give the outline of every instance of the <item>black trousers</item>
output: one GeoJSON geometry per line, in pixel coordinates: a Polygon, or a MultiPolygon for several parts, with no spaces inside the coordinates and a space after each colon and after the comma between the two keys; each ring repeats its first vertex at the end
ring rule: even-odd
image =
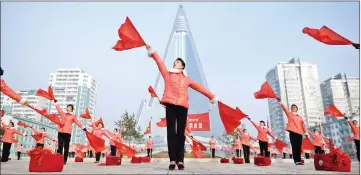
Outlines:
{"type": "Polygon", "coordinates": [[[101,153],[102,152],[99,152],[95,154],[96,161],[99,162],[100,161],[101,153]]]}
{"type": "Polygon", "coordinates": [[[260,151],[260,155],[263,156],[269,157],[270,155],[268,153],[268,142],[266,142],[259,140],[260,151]]]}
{"type": "Polygon", "coordinates": [[[286,153],[283,153],[283,159],[286,159],[286,153]]]}
{"type": "Polygon", "coordinates": [[[310,159],[310,157],[309,153],[305,153],[305,157],[306,159],[310,159]]]}
{"type": "Polygon", "coordinates": [[[93,153],[94,152],[90,151],[90,158],[93,158],[93,153]]]}
{"type": "Polygon", "coordinates": [[[1,162],[7,162],[10,154],[10,151],[12,143],[4,142],[3,143],[2,158],[1,162]]]}
{"type": "Polygon", "coordinates": [[[63,133],[59,132],[58,135],[58,147],[57,152],[62,155],[64,155],[64,159],[64,163],[66,163],[68,158],[69,152],[69,147],[71,136],[71,134],[65,133],[63,133]],[[64,150],[64,154],[63,153],[64,150]]]}
{"type": "Polygon", "coordinates": [[[44,144],[38,143],[36,143],[36,146],[43,148],[44,148],[44,144]]]}
{"type": "Polygon", "coordinates": [[[243,150],[244,155],[245,163],[250,163],[250,158],[249,160],[250,154],[250,146],[242,144],[243,150]]]}
{"type": "Polygon", "coordinates": [[[356,148],[356,152],[358,161],[360,161],[360,140],[354,140],[354,141],[356,148]]]}
{"type": "Polygon", "coordinates": [[[215,149],[213,148],[211,148],[211,154],[212,158],[215,158],[215,149]]]}
{"type": "Polygon", "coordinates": [[[240,157],[240,149],[236,149],[236,157],[240,157]]]}
{"type": "Polygon", "coordinates": [[[148,157],[152,157],[152,149],[147,149],[147,155],[148,157]]]}
{"type": "Polygon", "coordinates": [[[320,146],[315,146],[315,154],[323,154],[323,151],[320,146]]]}
{"type": "Polygon", "coordinates": [[[289,136],[292,148],[292,151],[294,163],[301,162],[301,154],[302,140],[303,138],[301,134],[298,134],[290,131],[289,134],[289,136]]]}
{"type": "Polygon", "coordinates": [[[171,104],[166,104],[166,113],[167,131],[167,135],[168,153],[170,160],[170,161],[183,162],[184,162],[184,157],[185,137],[185,133],[186,123],[187,119],[188,109],[181,106],[179,106],[171,104]]]}
{"type": "Polygon", "coordinates": [[[293,157],[293,155],[291,154],[289,154],[289,158],[292,159],[293,157]]]}
{"type": "Polygon", "coordinates": [[[116,156],[116,146],[111,145],[110,147],[111,149],[111,154],[109,155],[113,156],[116,156]]]}
{"type": "Polygon", "coordinates": [[[16,160],[20,160],[21,154],[22,153],[18,151],[17,153],[18,159],[16,160]]]}

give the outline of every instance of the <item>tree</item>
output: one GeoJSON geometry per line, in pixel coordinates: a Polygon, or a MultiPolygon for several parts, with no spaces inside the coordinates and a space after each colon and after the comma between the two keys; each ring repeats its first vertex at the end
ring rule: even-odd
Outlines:
{"type": "Polygon", "coordinates": [[[218,140],[222,142],[227,148],[224,148],[224,152],[228,158],[229,157],[232,155],[232,149],[234,145],[234,140],[239,136],[236,128],[229,136],[225,131],[222,135],[223,136],[218,136],[218,140]]]}
{"type": "Polygon", "coordinates": [[[144,141],[143,136],[144,138],[143,132],[142,134],[140,126],[136,127],[136,122],[135,115],[134,113],[130,115],[126,110],[125,113],[122,114],[121,119],[122,120],[114,121],[114,123],[118,128],[120,125],[120,121],[122,121],[122,125],[123,129],[122,134],[124,141],[128,142],[129,144],[130,145],[134,138],[135,143],[136,142],[142,142],[144,141]]]}

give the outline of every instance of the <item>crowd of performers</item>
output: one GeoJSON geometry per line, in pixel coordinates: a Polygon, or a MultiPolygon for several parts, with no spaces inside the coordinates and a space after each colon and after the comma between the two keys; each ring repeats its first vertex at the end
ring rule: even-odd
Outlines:
{"type": "MultiPolygon", "coordinates": [[[[165,86],[163,96],[160,101],[165,108],[167,128],[167,138],[169,161],[169,169],[174,170],[177,166],[179,170],[184,170],[184,150],[186,141],[192,145],[197,142],[186,128],[187,124],[187,118],[189,105],[188,100],[188,89],[189,87],[202,94],[208,98],[213,105],[218,102],[214,94],[210,92],[200,84],[190,79],[184,69],[186,65],[183,59],[179,58],[175,60],[172,68],[169,71],[166,66],[156,51],[151,46],[147,45],[148,54],[155,62],[165,82],[165,86]]],[[[289,133],[291,148],[288,152],[293,159],[296,165],[304,165],[301,161],[302,145],[303,136],[308,137],[309,134],[313,139],[316,147],[315,154],[323,154],[322,147],[327,139],[317,131],[310,131],[306,129],[305,124],[301,116],[297,114],[298,108],[296,105],[292,105],[289,111],[279,98],[277,100],[286,114],[288,121],[286,129],[289,133]]],[[[240,156],[242,149],[246,163],[250,163],[249,157],[251,152],[250,140],[257,140],[259,144],[259,155],[270,157],[270,143],[268,136],[277,139],[266,126],[264,120],[257,123],[247,116],[252,125],[257,129],[258,133],[257,137],[252,137],[247,131],[247,129],[238,129],[238,134],[242,139],[235,139],[236,151],[237,156],[240,156]]],[[[64,155],[64,164],[66,164],[69,156],[70,143],[73,125],[74,124],[86,132],[87,128],[82,125],[73,112],[75,106],[68,104],[64,112],[61,108],[56,99],[52,99],[59,114],[62,125],[58,127],[57,150],[58,153],[64,155]]],[[[114,141],[118,142],[122,142],[121,133],[116,129],[113,131],[105,130],[103,122],[98,120],[97,122],[90,122],[92,133],[99,138],[106,137],[110,140],[111,150],[110,155],[115,156],[116,150],[114,141]]],[[[1,126],[5,129],[5,133],[2,139],[3,145],[2,162],[7,162],[10,151],[10,147],[14,141],[13,136],[16,134],[23,136],[25,135],[14,128],[14,123],[10,122],[6,125],[3,121],[1,126]]],[[[359,127],[357,121],[348,121],[354,135],[354,139],[356,147],[358,160],[359,160],[359,127]]],[[[31,128],[35,133],[41,133],[41,139],[37,140],[37,146],[44,147],[44,139],[56,140],[47,136],[44,127],[39,131],[31,128]]],[[[20,97],[15,95],[13,99],[22,104],[30,107],[26,99],[20,97]]],[[[215,141],[213,137],[209,142],[212,157],[215,157],[215,141]]],[[[8,95],[9,93],[5,81],[1,79],[1,91],[8,95]]],[[[147,149],[148,157],[152,155],[152,141],[147,144],[147,149]]],[[[95,152],[95,163],[100,162],[101,152],[95,152]]],[[[94,150],[88,150],[89,155],[93,154],[94,150]]]]}

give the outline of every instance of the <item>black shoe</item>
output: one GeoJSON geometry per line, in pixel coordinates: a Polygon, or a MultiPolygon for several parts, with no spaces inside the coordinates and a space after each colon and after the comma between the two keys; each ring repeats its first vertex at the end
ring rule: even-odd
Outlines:
{"type": "Polygon", "coordinates": [[[169,166],[169,170],[174,170],[175,168],[175,164],[170,164],[169,166]]]}
{"type": "Polygon", "coordinates": [[[184,164],[177,164],[179,170],[184,170],[184,164]]]}
{"type": "Polygon", "coordinates": [[[66,165],[66,162],[64,162],[64,165],[66,165]]]}

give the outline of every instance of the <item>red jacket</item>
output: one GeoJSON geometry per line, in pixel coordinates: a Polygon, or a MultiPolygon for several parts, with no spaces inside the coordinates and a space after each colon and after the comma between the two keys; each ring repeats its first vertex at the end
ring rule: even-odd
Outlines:
{"type": "Polygon", "coordinates": [[[215,102],[214,98],[215,96],[205,88],[198,83],[192,80],[186,75],[185,71],[180,71],[176,69],[173,69],[170,71],[167,70],[166,66],[159,56],[154,50],[150,50],[149,55],[154,59],[165,82],[165,87],[163,95],[163,98],[161,99],[161,103],[166,104],[171,104],[186,107],[184,108],[189,108],[189,104],[188,102],[189,98],[188,93],[188,88],[190,87],[195,90],[201,93],[211,100],[212,103],[216,103],[215,102]]]}
{"type": "Polygon", "coordinates": [[[4,122],[0,123],[2,124],[2,127],[4,130],[5,131],[1,140],[2,142],[13,143],[13,139],[14,141],[13,137],[15,133],[16,134],[23,136],[24,134],[21,132],[16,130],[15,128],[6,126],[4,122]]]}
{"type": "Polygon", "coordinates": [[[94,123],[93,122],[91,126],[92,128],[92,134],[93,134],[98,137],[101,138],[102,138],[103,135],[110,139],[112,139],[112,137],[104,128],[100,128],[96,127],[94,123]]]}
{"type": "Polygon", "coordinates": [[[251,145],[250,143],[250,139],[257,141],[255,140],[258,140],[250,135],[248,134],[250,133],[243,133],[243,131],[239,128],[238,127],[238,131],[241,136],[242,140],[241,138],[241,144],[244,145],[250,146],[251,145]]]}
{"type": "Polygon", "coordinates": [[[209,142],[210,148],[213,149],[214,149],[216,144],[216,140],[214,139],[210,139],[209,142]]]}
{"type": "Polygon", "coordinates": [[[307,132],[303,118],[297,114],[295,115],[286,108],[285,105],[281,104],[281,106],[284,112],[285,112],[288,119],[288,124],[287,122],[286,130],[292,132],[302,135],[303,133],[307,133],[307,132]]]}
{"type": "Polygon", "coordinates": [[[61,117],[61,121],[64,125],[61,129],[59,126],[58,132],[72,134],[72,126],[74,122],[78,127],[83,129],[83,126],[79,121],[76,116],[72,113],[66,113],[61,109],[59,104],[56,104],[56,108],[58,112],[61,117]]]}
{"type": "Polygon", "coordinates": [[[108,133],[111,137],[112,138],[109,143],[110,145],[115,146],[115,142],[113,141],[120,142],[121,134],[117,133],[119,134],[114,134],[114,133],[107,129],[104,130],[108,132],[108,133]]]}
{"type": "Polygon", "coordinates": [[[314,133],[308,130],[308,132],[311,136],[313,140],[314,144],[313,142],[313,145],[320,147],[323,145],[323,139],[326,139],[327,137],[321,135],[317,135],[314,133]]]}
{"type": "Polygon", "coordinates": [[[267,134],[273,138],[275,138],[275,136],[270,132],[268,128],[264,127],[262,127],[258,125],[251,120],[250,120],[253,125],[255,126],[258,131],[258,134],[257,139],[264,142],[268,142],[268,139],[267,134]]]}
{"type": "Polygon", "coordinates": [[[354,135],[354,139],[356,140],[360,140],[360,133],[359,135],[360,130],[359,127],[358,127],[354,125],[353,124],[351,121],[348,121],[349,124],[351,128],[354,135]]]}
{"type": "Polygon", "coordinates": [[[42,134],[42,138],[40,140],[36,141],[36,143],[43,144],[44,144],[44,139],[45,137],[49,139],[50,140],[54,141],[54,139],[52,138],[44,132],[40,132],[33,128],[31,128],[35,133],[36,134],[42,134]]]}

